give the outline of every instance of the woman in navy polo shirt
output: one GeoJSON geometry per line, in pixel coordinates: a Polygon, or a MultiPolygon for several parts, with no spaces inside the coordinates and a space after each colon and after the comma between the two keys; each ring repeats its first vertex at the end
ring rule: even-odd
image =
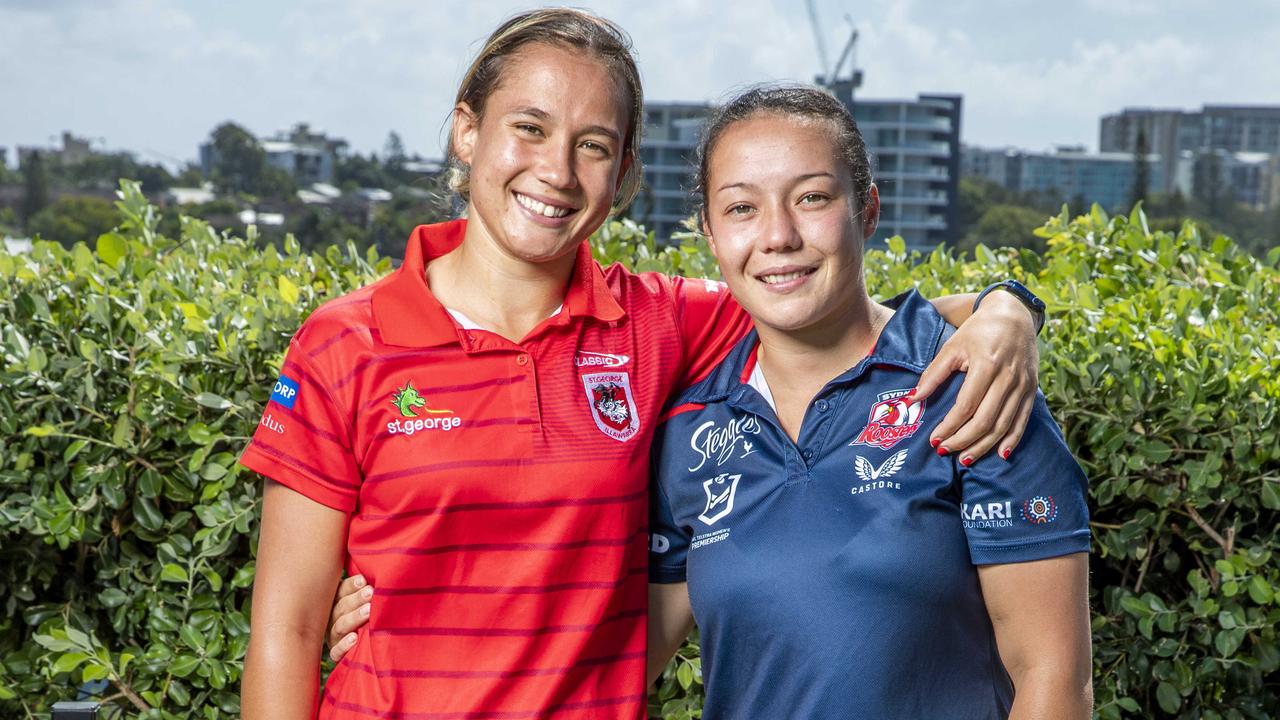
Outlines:
{"type": "Polygon", "coordinates": [[[863,276],[863,244],[875,232],[880,205],[859,131],[845,105],[823,91],[805,85],[754,88],[727,104],[709,125],[701,154],[702,224],[729,287],[756,327],[707,378],[678,395],[655,439],[651,534],[650,680],[683,641],[695,616],[700,627],[708,718],[919,718],[1090,717],[1091,699],[1087,567],[1089,540],[1085,479],[1038,393],[1017,455],[978,460],[930,444],[931,431],[955,402],[960,378],[952,379],[928,400],[911,397],[919,376],[953,329],[913,290],[880,305],[868,296],[863,276]]]}

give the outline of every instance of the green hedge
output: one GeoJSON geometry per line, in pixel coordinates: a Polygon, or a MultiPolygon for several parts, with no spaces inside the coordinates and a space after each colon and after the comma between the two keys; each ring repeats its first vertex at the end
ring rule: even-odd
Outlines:
{"type": "MultiPolygon", "coordinates": [[[[48,706],[91,680],[128,716],[234,718],[246,635],[259,497],[257,482],[234,461],[257,421],[290,335],[314,306],[388,271],[388,260],[340,248],[304,255],[290,239],[282,250],[214,232],[201,221],[184,220],[178,239],[156,234],[157,214],[132,184],[121,184],[122,228],[70,250],[40,242],[29,256],[0,256],[0,598],[0,717],[46,717],[48,706]]],[[[1275,555],[1280,489],[1280,355],[1278,254],[1261,263],[1222,238],[1204,239],[1189,225],[1176,235],[1146,232],[1141,214],[1110,218],[1095,210],[1089,217],[1052,219],[1038,232],[1050,245],[1046,255],[980,249],[967,262],[942,252],[909,257],[897,238],[867,257],[867,278],[878,297],[916,284],[927,294],[974,289],[999,276],[1018,276],[1048,300],[1052,312],[1041,364],[1043,388],[1092,482],[1095,541],[1092,600],[1098,713],[1101,717],[1276,718],[1280,568],[1275,555]]],[[[646,269],[713,275],[715,266],[690,236],[682,248],[659,250],[635,224],[614,221],[594,241],[598,256],[646,269]]],[[[671,665],[651,705],[668,717],[697,716],[701,696],[697,646],[691,643],[671,665]]]]}

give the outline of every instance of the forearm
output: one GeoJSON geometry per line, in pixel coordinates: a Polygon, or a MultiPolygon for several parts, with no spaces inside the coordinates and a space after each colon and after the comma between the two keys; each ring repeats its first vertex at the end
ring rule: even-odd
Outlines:
{"type": "Polygon", "coordinates": [[[649,585],[649,618],[648,627],[647,684],[652,685],[661,674],[672,657],[684,642],[693,626],[693,617],[687,594],[687,585],[683,583],[668,585],[654,583],[649,585]]]}
{"type": "Polygon", "coordinates": [[[301,720],[315,717],[319,688],[319,665],[321,650],[321,631],[315,629],[293,628],[285,626],[253,628],[242,681],[241,713],[244,720],[301,720]]]}
{"type": "Polygon", "coordinates": [[[1015,696],[1009,720],[1086,720],[1092,716],[1093,693],[1089,670],[1045,664],[1011,674],[1015,691],[1015,696]]]}
{"type": "MultiPolygon", "coordinates": [[[[930,301],[938,312],[951,325],[959,327],[972,317],[974,303],[979,295],[975,293],[960,294],[941,296],[930,301]]],[[[1008,313],[1027,321],[1029,330],[1034,338],[1035,332],[1035,319],[1030,310],[1015,297],[1007,292],[991,292],[983,299],[980,307],[985,310],[990,308],[1001,313],[1008,313]]]]}
{"type": "Polygon", "coordinates": [[[971,317],[973,304],[977,297],[976,292],[941,296],[930,300],[935,309],[951,325],[958,327],[971,317]]]}

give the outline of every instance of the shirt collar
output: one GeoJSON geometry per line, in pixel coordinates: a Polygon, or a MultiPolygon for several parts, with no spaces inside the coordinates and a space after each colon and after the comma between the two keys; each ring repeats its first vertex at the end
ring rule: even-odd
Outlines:
{"type": "MultiPolygon", "coordinates": [[[[373,290],[372,299],[373,314],[384,342],[390,345],[413,347],[428,347],[460,342],[458,325],[431,292],[426,281],[425,268],[429,262],[457,248],[465,237],[466,219],[461,219],[437,224],[417,226],[409,237],[401,266],[373,290]]],[[[558,323],[568,323],[572,318],[588,317],[605,322],[615,322],[626,315],[611,291],[600,267],[591,256],[589,244],[585,241],[577,248],[573,273],[564,302],[564,311],[555,318],[558,323]]]]}
{"type": "MultiPolygon", "coordinates": [[[[910,290],[882,303],[896,310],[894,315],[882,330],[870,355],[832,382],[848,380],[856,376],[855,370],[866,365],[881,364],[901,367],[916,373],[922,372],[935,356],[948,327],[943,317],[916,290],[910,290]]],[[[753,328],[730,352],[708,377],[687,391],[677,402],[707,404],[722,400],[748,386],[751,373],[756,363],[758,340],[758,333],[753,328]]]]}

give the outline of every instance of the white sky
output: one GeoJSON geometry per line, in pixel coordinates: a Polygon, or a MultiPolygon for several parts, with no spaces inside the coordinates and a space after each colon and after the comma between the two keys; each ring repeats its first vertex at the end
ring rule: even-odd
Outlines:
{"type": "MultiPolygon", "coordinates": [[[[410,151],[439,157],[441,130],[458,77],[480,42],[504,17],[531,4],[493,0],[0,0],[0,146],[49,145],[63,129],[94,139],[102,148],[135,150],[145,159],[175,162],[195,159],[197,146],[218,123],[231,118],[261,135],[304,121],[350,141],[357,151],[380,150],[389,130],[398,130],[410,151]]],[[[1280,1],[1240,0],[1225,4],[1187,0],[864,0],[818,0],[829,53],[836,54],[847,36],[846,12],[862,32],[856,60],[865,73],[864,97],[912,97],[923,91],[964,95],[962,138],[966,143],[1044,148],[1057,144],[1097,145],[1098,117],[1128,106],[1200,107],[1204,103],[1280,104],[1280,1]]],[[[810,80],[820,64],[803,0],[599,0],[587,6],[622,24],[633,37],[649,99],[707,101],[745,83],[782,78],[810,80]]]]}

